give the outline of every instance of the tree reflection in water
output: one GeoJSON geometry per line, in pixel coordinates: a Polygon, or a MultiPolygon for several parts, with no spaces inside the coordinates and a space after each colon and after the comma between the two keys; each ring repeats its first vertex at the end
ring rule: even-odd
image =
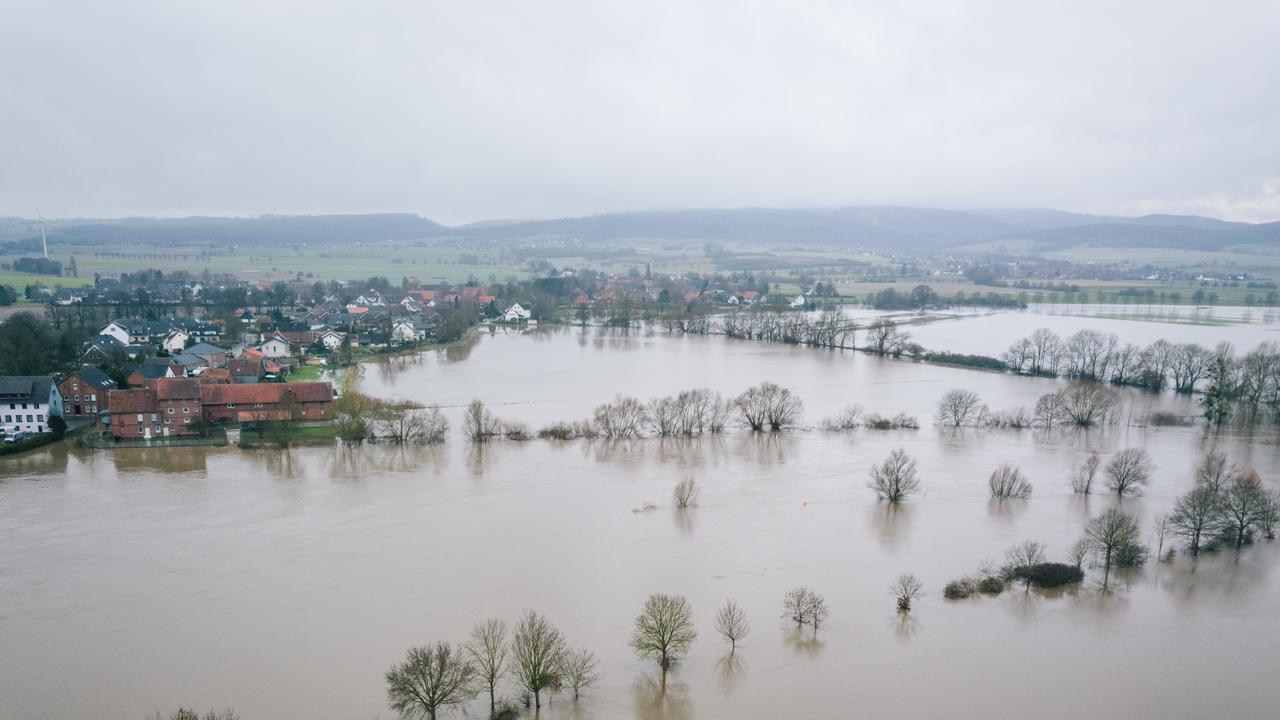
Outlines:
{"type": "Polygon", "coordinates": [[[816,630],[802,627],[798,628],[793,627],[785,630],[783,636],[784,644],[798,654],[813,658],[819,657],[825,645],[816,630]]]}
{"type": "Polygon", "coordinates": [[[653,674],[645,672],[638,678],[632,687],[637,720],[686,720],[693,717],[692,703],[689,696],[689,687],[687,683],[675,681],[669,674],[665,683],[655,678],[653,674]]]}
{"type": "Polygon", "coordinates": [[[746,671],[746,664],[734,651],[720,658],[716,663],[717,677],[720,685],[726,696],[736,687],[746,671]]]}
{"type": "Polygon", "coordinates": [[[877,539],[882,547],[889,548],[895,547],[904,538],[908,535],[911,523],[915,510],[909,503],[897,503],[877,502],[871,509],[871,524],[875,531],[877,539]]]}

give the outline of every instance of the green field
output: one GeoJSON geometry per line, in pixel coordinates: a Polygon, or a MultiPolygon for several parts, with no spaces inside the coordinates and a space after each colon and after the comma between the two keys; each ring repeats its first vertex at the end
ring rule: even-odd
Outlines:
{"type": "Polygon", "coordinates": [[[91,285],[95,282],[92,273],[81,272],[79,277],[62,277],[4,270],[0,270],[0,285],[7,285],[12,287],[21,294],[23,290],[27,285],[39,283],[51,288],[58,286],[73,287],[91,285]]]}

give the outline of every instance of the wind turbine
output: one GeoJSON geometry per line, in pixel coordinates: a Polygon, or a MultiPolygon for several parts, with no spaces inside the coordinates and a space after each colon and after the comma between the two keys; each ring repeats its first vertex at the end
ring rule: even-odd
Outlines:
{"type": "Polygon", "coordinates": [[[41,227],[42,241],[43,255],[46,260],[48,258],[48,254],[46,232],[46,224],[37,207],[36,212],[41,227]]]}

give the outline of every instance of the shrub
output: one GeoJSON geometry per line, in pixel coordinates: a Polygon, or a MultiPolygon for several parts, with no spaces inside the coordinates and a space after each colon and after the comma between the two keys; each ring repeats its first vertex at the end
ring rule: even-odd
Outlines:
{"type": "Polygon", "coordinates": [[[901,413],[891,417],[887,417],[877,414],[873,414],[868,417],[866,421],[866,427],[878,430],[907,429],[919,429],[919,424],[916,418],[901,413]]]}
{"type": "Polygon", "coordinates": [[[967,598],[978,592],[978,582],[969,576],[947,583],[943,591],[944,598],[953,600],[967,598]]]}
{"type": "Polygon", "coordinates": [[[942,352],[929,352],[924,355],[925,359],[931,362],[945,364],[963,366],[996,371],[1003,371],[1007,369],[1006,363],[997,358],[987,356],[942,352]]]}
{"type": "Polygon", "coordinates": [[[1026,581],[1037,587],[1046,588],[1054,588],[1081,582],[1083,578],[1083,571],[1076,566],[1062,563],[1044,562],[1025,567],[1017,567],[1009,569],[1010,580],[1026,581]]]}
{"type": "Polygon", "coordinates": [[[987,575],[980,579],[977,583],[976,587],[979,592],[990,595],[996,595],[1002,593],[1006,586],[1004,580],[997,576],[993,575],[987,575]]]}
{"type": "Polygon", "coordinates": [[[1153,412],[1148,417],[1148,424],[1154,426],[1187,426],[1192,424],[1189,418],[1169,412],[1153,412]]]}

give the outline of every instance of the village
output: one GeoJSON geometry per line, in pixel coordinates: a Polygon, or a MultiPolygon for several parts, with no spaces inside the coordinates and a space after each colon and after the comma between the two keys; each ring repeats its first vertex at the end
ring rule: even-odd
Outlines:
{"type": "MultiPolygon", "coordinates": [[[[650,272],[613,275],[565,270],[524,283],[394,287],[379,277],[361,285],[338,282],[254,284],[229,278],[207,284],[183,272],[166,277],[150,270],[76,289],[39,290],[48,324],[64,337],[81,337],[74,360],[44,374],[0,376],[0,431],[6,451],[18,451],[56,440],[69,430],[124,446],[180,438],[204,438],[213,430],[254,429],[286,423],[301,427],[331,424],[338,395],[334,373],[371,354],[412,351],[459,340],[472,328],[484,324],[535,326],[540,322],[599,321],[608,324],[628,323],[659,308],[704,311],[766,304],[769,281],[751,276],[652,276],[650,272]]],[[[807,310],[815,305],[802,294],[777,298],[777,307],[807,310]]]]}

